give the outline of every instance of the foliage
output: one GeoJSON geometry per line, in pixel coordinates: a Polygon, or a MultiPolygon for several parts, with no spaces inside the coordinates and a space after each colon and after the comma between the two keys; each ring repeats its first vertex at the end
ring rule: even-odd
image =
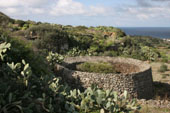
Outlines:
{"type": "Polygon", "coordinates": [[[39,55],[40,54],[34,52],[31,46],[32,46],[31,43],[26,42],[20,39],[21,38],[16,38],[12,37],[12,38],[9,36],[5,34],[1,34],[0,32],[0,41],[5,42],[7,42],[11,44],[12,48],[9,49],[11,50],[7,52],[9,57],[8,60],[10,62],[21,62],[23,59],[31,65],[32,69],[33,70],[35,74],[39,75],[39,73],[44,73],[44,74],[48,73],[49,70],[48,69],[46,66],[47,65],[43,57],[39,55]],[[40,64],[42,65],[39,65],[40,64]]]}
{"type": "Polygon", "coordinates": [[[22,32],[22,34],[25,33],[22,37],[24,36],[29,40],[31,41],[33,46],[40,52],[46,55],[51,51],[70,56],[88,55],[91,56],[108,56],[118,56],[129,57],[142,60],[158,61],[161,57],[163,62],[168,62],[168,57],[166,56],[161,56],[158,47],[164,47],[169,44],[161,39],[149,37],[139,36],[126,36],[126,34],[121,30],[120,29],[109,26],[108,27],[104,26],[91,27],[81,26],[69,26],[71,25],[66,26],[62,25],[45,23],[38,22],[38,23],[30,21],[25,21],[17,20],[14,22],[10,22],[9,28],[13,29],[12,34],[13,34],[18,36],[22,36],[16,33],[22,32]],[[17,23],[20,26],[16,26],[17,23]]]}
{"type": "MultiPolygon", "coordinates": [[[[85,112],[87,113],[96,111],[101,110],[105,112],[113,113],[117,112],[117,113],[121,112],[125,112],[128,113],[128,112],[136,110],[140,108],[138,104],[137,104],[135,100],[130,100],[127,95],[127,93],[125,90],[124,95],[123,95],[119,97],[117,93],[111,90],[106,90],[99,89],[94,85],[91,87],[90,87],[83,92],[80,92],[80,90],[75,90],[77,89],[71,90],[67,95],[66,92],[63,92],[60,94],[65,94],[65,98],[64,98],[66,102],[65,105],[65,110],[66,108],[67,112],[76,113],[81,112],[85,112]]],[[[57,78],[56,82],[51,84],[50,87],[56,94],[58,94],[61,87],[57,86],[60,84],[58,84],[59,80],[57,78]]],[[[66,91],[67,88],[66,87],[62,89],[66,89],[64,91],[66,91]]],[[[60,98],[63,99],[63,98],[64,97],[60,98]]],[[[62,87],[64,87],[63,85],[62,87]]]]}
{"type": "MultiPolygon", "coordinates": [[[[13,91],[15,92],[10,92],[10,90],[13,90],[12,87],[15,88],[11,85],[15,85],[15,82],[13,81],[18,80],[19,84],[22,84],[26,86],[24,87],[28,87],[28,81],[30,77],[32,74],[31,68],[29,67],[29,63],[28,65],[23,59],[22,63],[23,64],[19,63],[14,64],[14,62],[10,63],[5,61],[4,57],[0,59],[2,60],[0,67],[1,67],[0,73],[1,73],[0,79],[1,77],[1,82],[5,82],[0,84],[0,111],[3,113],[14,112],[12,113],[18,112],[22,113],[23,111],[22,107],[21,106],[22,101],[17,101],[15,93],[16,95],[17,91],[16,93],[17,90],[13,91]],[[8,82],[6,81],[7,79],[8,81],[8,82]],[[7,98],[8,100],[8,101],[6,100],[7,98]]],[[[3,56],[8,57],[6,54],[6,51],[10,49],[10,44],[5,42],[0,45],[0,51],[3,51],[3,56]],[[4,50],[4,45],[6,45],[5,48],[4,50]]],[[[1,54],[2,56],[2,53],[1,54]]]]}
{"type": "Polygon", "coordinates": [[[168,71],[168,66],[164,64],[163,64],[159,67],[161,68],[157,71],[162,72],[168,71]]]}
{"type": "Polygon", "coordinates": [[[138,41],[138,38],[134,37],[126,37],[121,40],[120,41],[121,44],[119,44],[115,45],[119,47],[117,47],[118,49],[118,54],[122,56],[131,57],[136,59],[145,60],[155,61],[159,59],[158,58],[160,57],[160,54],[158,50],[154,49],[151,45],[151,44],[147,46],[147,43],[145,42],[145,38],[143,39],[139,39],[138,41]],[[140,41],[142,42],[139,42],[140,41]]]}
{"type": "Polygon", "coordinates": [[[81,56],[82,55],[83,56],[87,54],[87,51],[83,50],[81,50],[77,47],[75,47],[71,49],[67,52],[67,55],[73,57],[77,56],[81,56]]]}
{"type": "Polygon", "coordinates": [[[3,26],[3,28],[8,27],[6,25],[9,23],[14,23],[14,20],[9,17],[1,12],[0,13],[0,26],[3,26]]]}
{"type": "Polygon", "coordinates": [[[102,110],[108,112],[127,112],[132,111],[138,109],[138,105],[136,105],[134,100],[129,100],[127,97],[127,91],[123,97],[119,97],[115,92],[107,90],[107,91],[102,90],[95,87],[89,88],[84,91],[86,92],[81,92],[78,90],[72,90],[66,85],[61,85],[60,80],[53,75],[42,75],[39,77],[35,74],[34,70],[31,69],[30,65],[24,61],[23,59],[21,63],[19,62],[16,63],[8,61],[14,60],[7,54],[11,53],[7,50],[13,50],[9,43],[2,43],[0,46],[0,51],[4,51],[4,52],[0,54],[4,56],[3,61],[0,62],[0,111],[3,113],[34,113],[32,112],[41,113],[69,113],[88,112],[102,110]],[[3,45],[8,45],[4,50],[3,45]]]}
{"type": "Polygon", "coordinates": [[[19,27],[23,27],[26,22],[21,20],[16,20],[15,23],[16,24],[20,25],[19,26],[19,27]]]}
{"type": "Polygon", "coordinates": [[[4,43],[0,44],[0,57],[3,62],[5,55],[2,53],[6,53],[7,49],[10,49],[11,44],[9,43],[4,43]]]}
{"type": "Polygon", "coordinates": [[[30,27],[26,32],[26,35],[28,39],[32,39],[34,40],[34,44],[38,49],[42,50],[46,50],[48,52],[52,51],[55,52],[61,52],[62,50],[62,46],[65,44],[67,44],[68,38],[67,33],[64,32],[58,29],[54,26],[52,26],[48,24],[41,24],[39,25],[30,27]]]}
{"type": "MultiPolygon", "coordinates": [[[[117,112],[116,113],[124,112],[129,113],[127,112],[139,109],[139,106],[137,105],[135,100],[129,100],[127,95],[127,91],[124,92],[124,95],[123,95],[119,97],[117,93],[111,90],[107,90],[105,91],[94,86],[88,88],[83,92],[85,93],[81,93],[79,90],[75,90],[71,91],[69,97],[68,95],[68,100],[72,101],[69,103],[72,105],[67,105],[68,108],[72,106],[73,107],[74,107],[80,111],[91,112],[98,110],[105,112],[113,113],[117,112]]],[[[72,111],[71,108],[70,111],[72,111]]]]}
{"type": "Polygon", "coordinates": [[[159,55],[159,51],[158,53],[155,49],[151,48],[147,47],[149,46],[145,46],[141,48],[141,51],[142,53],[146,58],[147,59],[151,61],[156,61],[154,60],[158,59],[159,55]]]}
{"type": "Polygon", "coordinates": [[[59,64],[63,62],[64,58],[65,57],[57,53],[49,52],[48,56],[46,58],[50,65],[53,66],[57,63],[59,63],[59,64]]]}
{"type": "Polygon", "coordinates": [[[104,62],[94,63],[90,62],[87,62],[80,64],[76,66],[77,69],[81,71],[88,72],[103,73],[116,73],[116,71],[113,66],[109,63],[104,62]]]}

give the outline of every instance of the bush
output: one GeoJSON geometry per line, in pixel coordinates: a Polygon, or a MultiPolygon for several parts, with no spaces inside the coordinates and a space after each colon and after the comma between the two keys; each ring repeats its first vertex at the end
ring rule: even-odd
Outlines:
{"type": "Polygon", "coordinates": [[[20,20],[16,20],[15,23],[16,24],[20,25],[19,26],[19,27],[23,27],[23,25],[27,22],[20,20]]]}
{"type": "Polygon", "coordinates": [[[46,66],[47,64],[45,58],[44,58],[37,53],[34,52],[32,48],[32,44],[24,41],[19,38],[9,37],[8,35],[4,34],[0,34],[0,41],[2,42],[6,42],[11,44],[12,48],[7,52],[9,57],[8,61],[11,62],[16,62],[14,63],[22,61],[23,59],[30,64],[34,73],[35,74],[39,75],[39,73],[46,74],[47,74],[49,70],[47,66],[46,66]]]}
{"type": "Polygon", "coordinates": [[[35,26],[31,27],[26,31],[26,35],[28,39],[35,39],[34,44],[38,49],[42,50],[46,50],[47,52],[54,51],[52,52],[56,52],[58,53],[62,51],[62,47],[63,49],[67,49],[69,48],[63,48],[63,46],[67,44],[68,44],[68,37],[67,33],[60,30],[56,28],[55,27],[48,24],[42,24],[35,26]]]}
{"type": "Polygon", "coordinates": [[[165,63],[168,63],[168,58],[166,57],[162,57],[162,60],[161,61],[165,63]]]}
{"type": "Polygon", "coordinates": [[[167,77],[168,76],[170,75],[168,74],[162,74],[162,77],[163,79],[167,77]]]}
{"type": "Polygon", "coordinates": [[[119,54],[115,51],[106,51],[102,54],[105,56],[109,56],[112,57],[119,56],[116,54],[119,54]]]}
{"type": "Polygon", "coordinates": [[[163,64],[159,67],[161,68],[157,71],[162,72],[168,71],[168,69],[167,65],[163,64]]]}
{"type": "Polygon", "coordinates": [[[63,62],[64,60],[64,56],[61,55],[57,53],[49,52],[48,56],[46,58],[50,65],[53,66],[57,63],[59,64],[63,62]]]}
{"type": "Polygon", "coordinates": [[[115,69],[114,68],[111,64],[103,62],[97,63],[86,62],[81,64],[80,64],[76,66],[77,69],[84,72],[88,72],[101,73],[116,73],[115,69]]]}

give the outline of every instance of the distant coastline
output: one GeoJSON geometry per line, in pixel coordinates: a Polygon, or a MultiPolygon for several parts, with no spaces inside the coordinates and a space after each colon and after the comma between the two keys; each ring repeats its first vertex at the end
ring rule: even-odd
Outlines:
{"type": "Polygon", "coordinates": [[[121,29],[128,35],[135,36],[148,36],[157,38],[166,39],[170,39],[170,27],[118,27],[121,29]]]}

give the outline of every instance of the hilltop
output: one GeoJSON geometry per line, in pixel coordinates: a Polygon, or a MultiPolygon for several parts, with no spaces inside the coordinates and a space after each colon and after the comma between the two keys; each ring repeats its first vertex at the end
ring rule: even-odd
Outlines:
{"type": "Polygon", "coordinates": [[[5,26],[9,24],[7,23],[13,23],[14,21],[14,19],[12,19],[8,16],[1,12],[0,13],[0,26],[7,27],[5,26]]]}

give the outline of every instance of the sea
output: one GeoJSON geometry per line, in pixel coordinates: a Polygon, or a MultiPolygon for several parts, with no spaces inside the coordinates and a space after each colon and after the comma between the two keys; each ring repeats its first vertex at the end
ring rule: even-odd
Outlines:
{"type": "Polygon", "coordinates": [[[138,36],[148,36],[158,38],[163,38],[170,39],[170,27],[118,27],[121,29],[127,34],[125,35],[138,36]]]}

